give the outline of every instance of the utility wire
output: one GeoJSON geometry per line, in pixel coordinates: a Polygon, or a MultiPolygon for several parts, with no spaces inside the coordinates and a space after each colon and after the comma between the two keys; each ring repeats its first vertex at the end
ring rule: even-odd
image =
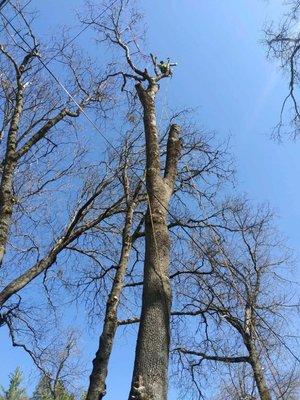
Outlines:
{"type": "MultiPolygon", "coordinates": [[[[114,0],[110,5],[104,8],[93,20],[94,21],[85,25],[77,34],[64,44],[62,48],[55,53],[49,60],[47,60],[46,64],[48,64],[59,55],[61,51],[62,51],[72,43],[83,33],[90,27],[92,23],[96,21],[102,16],[104,15],[107,10],[113,6],[115,5],[118,0],[114,0]]],[[[17,12],[17,14],[9,21],[7,21],[6,16],[5,18],[1,12],[2,18],[3,16],[7,23],[12,22],[18,14],[20,14],[25,8],[32,0],[28,0],[28,2],[19,10],[12,4],[11,4],[10,0],[3,0],[8,2],[17,12]]],[[[30,48],[30,45],[25,41],[23,37],[20,38],[23,40],[30,48]]],[[[14,30],[18,35],[20,37],[20,36],[12,26],[13,25],[9,24],[14,30]]],[[[3,27],[0,31],[1,33],[4,28],[3,27]]],[[[0,5],[0,12],[1,10],[1,3],[0,5]]]]}
{"type": "Polygon", "coordinates": [[[0,2],[0,10],[2,10],[6,4],[7,4],[8,0],[3,0],[1,1],[0,2]]]}
{"type": "MultiPolygon", "coordinates": [[[[50,68],[46,65],[50,62],[55,58],[57,54],[56,53],[46,64],[39,56],[38,58],[43,66],[57,83],[64,91],[67,95],[74,103],[90,123],[96,130],[106,142],[115,152],[119,158],[121,155],[117,149],[110,141],[101,131],[93,120],[89,116],[86,112],[77,101],[74,97],[60,81],[50,68]]],[[[197,247],[202,251],[202,248],[185,227],[181,225],[180,221],[173,214],[169,209],[162,204],[155,194],[153,195],[159,203],[173,219],[182,229],[197,247]]],[[[274,331],[259,314],[255,310],[255,314],[261,319],[282,344],[297,361],[300,362],[300,359],[296,355],[289,347],[274,331]]],[[[0,4],[0,13],[7,23],[27,46],[31,51],[31,47],[25,39],[20,34],[8,19],[2,14],[1,9],[1,2],[0,4]]],[[[91,25],[89,23],[73,38],[62,48],[64,49],[83,33],[91,25]]],[[[117,0],[116,0],[96,17],[97,19],[101,17],[111,6],[115,4],[117,0]]],[[[132,170],[133,174],[140,180],[146,188],[146,183],[138,176],[134,170],[132,170]]]]}
{"type": "MultiPolygon", "coordinates": [[[[29,2],[30,4],[32,0],[28,0],[22,8],[10,19],[10,23],[11,22],[16,18],[20,11],[21,13],[27,6],[28,4],[29,6],[29,2]]],[[[6,28],[4,27],[2,27],[0,31],[0,33],[6,28]]],[[[2,10],[4,6],[1,7],[0,5],[0,11],[2,10]]],[[[7,0],[8,2],[10,1],[8,0],[7,0]]]]}
{"type": "MultiPolygon", "coordinates": [[[[85,117],[101,136],[106,142],[114,151],[119,157],[121,156],[119,152],[115,146],[111,142],[101,131],[96,124],[90,117],[83,108],[65,86],[61,83],[59,79],[48,66],[44,61],[39,56],[38,58],[43,66],[57,83],[74,103],[85,117]]],[[[167,212],[173,219],[182,229],[195,245],[202,251],[204,250],[201,247],[189,232],[173,214],[169,209],[162,204],[154,193],[154,196],[158,202],[167,212]]],[[[20,34],[16,29],[5,16],[1,13],[1,14],[6,21],[23,42],[27,45],[30,50],[32,48],[28,43],[20,34]]],[[[146,188],[145,182],[138,176],[134,170],[132,170],[133,174],[141,181],[146,188]]],[[[74,40],[72,40],[68,43],[70,43],[74,40]]],[[[79,36],[77,33],[77,37],[79,36]]]]}

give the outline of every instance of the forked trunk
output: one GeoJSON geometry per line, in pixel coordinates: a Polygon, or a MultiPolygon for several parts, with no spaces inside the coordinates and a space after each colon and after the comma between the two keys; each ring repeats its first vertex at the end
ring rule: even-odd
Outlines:
{"type": "Polygon", "coordinates": [[[167,151],[167,157],[164,178],[161,174],[160,153],[155,111],[155,95],[158,89],[158,85],[150,85],[146,91],[140,84],[136,88],[144,110],[144,124],[146,144],[146,180],[148,199],[148,208],[145,223],[145,248],[144,277],[141,315],[136,350],[132,385],[129,397],[130,400],[163,400],[167,399],[168,379],[168,370],[170,335],[170,313],[172,296],[169,275],[169,264],[170,242],[167,225],[168,207],[173,190],[180,148],[180,141],[178,137],[179,128],[176,124],[170,127],[167,151]]]}

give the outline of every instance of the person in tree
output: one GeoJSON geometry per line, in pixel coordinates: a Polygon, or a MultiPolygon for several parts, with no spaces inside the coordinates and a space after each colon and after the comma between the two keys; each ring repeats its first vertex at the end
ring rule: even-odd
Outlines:
{"type": "Polygon", "coordinates": [[[177,63],[170,63],[170,59],[168,57],[167,62],[163,61],[159,61],[161,62],[158,64],[159,71],[160,69],[161,74],[168,76],[171,76],[172,74],[172,72],[171,67],[176,66],[177,66],[177,63]]]}

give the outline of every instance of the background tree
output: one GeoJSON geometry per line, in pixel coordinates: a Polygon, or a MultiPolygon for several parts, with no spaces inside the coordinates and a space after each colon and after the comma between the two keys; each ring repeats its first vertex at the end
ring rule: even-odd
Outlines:
{"type": "Polygon", "coordinates": [[[57,381],[55,390],[55,394],[54,394],[52,386],[51,378],[47,375],[43,375],[40,379],[35,389],[31,398],[33,400],[74,400],[75,396],[67,391],[63,383],[59,380],[57,381]]]}
{"type": "Polygon", "coordinates": [[[90,163],[95,147],[87,145],[87,138],[80,136],[80,116],[84,110],[89,110],[100,119],[105,116],[113,102],[111,88],[107,81],[107,71],[97,68],[97,73],[93,70],[91,61],[69,43],[69,38],[63,35],[46,46],[38,42],[32,31],[33,15],[24,12],[18,3],[12,5],[20,18],[17,28],[2,14],[3,30],[1,48],[1,89],[0,102],[3,123],[0,147],[0,249],[1,267],[0,290],[1,324],[8,325],[14,346],[18,343],[13,332],[18,324],[29,325],[25,309],[33,305],[25,305],[25,287],[44,272],[44,277],[38,281],[44,288],[50,266],[55,265],[59,254],[67,257],[72,250],[66,247],[77,241],[89,231],[122,210],[123,197],[110,201],[117,193],[118,180],[114,180],[120,170],[109,160],[96,158],[96,162],[90,163]],[[63,82],[68,88],[68,95],[50,81],[54,77],[45,70],[50,61],[60,61],[65,68],[63,82]],[[22,296],[18,293],[23,289],[22,296]]]}
{"type": "MultiPolygon", "coordinates": [[[[228,367],[228,371],[222,377],[218,393],[214,398],[214,400],[223,400],[225,393],[229,400],[238,400],[242,399],[247,400],[256,400],[259,398],[257,394],[256,385],[251,370],[247,364],[237,365],[232,364],[232,365],[228,367]]],[[[276,387],[272,388],[274,399],[280,399],[293,400],[299,398],[299,376],[295,375],[295,370],[291,369],[286,375],[282,370],[279,375],[282,375],[277,377],[276,387]]]]}
{"type": "Polygon", "coordinates": [[[284,3],[288,8],[286,13],[283,17],[283,21],[275,28],[273,22],[265,31],[265,36],[268,52],[268,56],[279,60],[281,67],[288,77],[288,91],[286,96],[283,101],[280,113],[279,121],[274,130],[274,135],[278,140],[285,133],[290,135],[295,139],[299,133],[299,123],[300,119],[298,94],[299,78],[299,57],[300,45],[299,16],[300,6],[299,1],[294,0],[284,3]]]}
{"type": "Polygon", "coordinates": [[[23,381],[22,373],[20,368],[17,368],[10,376],[10,381],[8,389],[6,391],[3,387],[2,389],[2,393],[0,396],[1,400],[28,400],[28,397],[26,393],[26,389],[22,386],[22,379],[23,381]]]}
{"type": "Polygon", "coordinates": [[[206,361],[212,363],[218,362],[228,364],[248,363],[261,400],[269,400],[276,391],[283,397],[278,381],[284,377],[287,368],[293,371],[293,362],[298,362],[297,357],[292,350],[295,344],[287,339],[288,331],[287,325],[289,310],[297,310],[297,302],[292,293],[286,295],[281,274],[287,277],[287,268],[289,264],[288,251],[272,227],[272,215],[267,208],[259,208],[255,214],[246,203],[240,203],[223,215],[224,221],[219,223],[224,229],[212,229],[207,246],[206,262],[210,264],[211,274],[185,279],[184,286],[179,288],[181,299],[185,299],[185,313],[195,317],[200,315],[203,320],[193,324],[195,330],[183,340],[185,344],[176,349],[183,355],[179,361],[189,364],[194,380],[198,371],[202,371],[206,361]],[[278,352],[286,353],[285,357],[291,357],[285,366],[283,362],[278,360],[278,352]]]}
{"type": "Polygon", "coordinates": [[[220,400],[226,396],[230,400],[257,400],[256,391],[257,393],[255,382],[253,378],[253,375],[247,364],[243,364],[235,366],[233,365],[228,368],[228,373],[222,379],[218,393],[213,400],[220,400]]]}

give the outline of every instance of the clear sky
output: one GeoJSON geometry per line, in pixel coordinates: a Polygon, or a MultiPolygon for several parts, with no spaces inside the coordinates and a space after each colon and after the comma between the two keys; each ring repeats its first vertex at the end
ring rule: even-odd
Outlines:
{"type": "MultiPolygon", "coordinates": [[[[287,142],[279,145],[271,141],[270,134],[273,126],[277,123],[282,100],[287,90],[287,83],[275,62],[266,60],[266,51],[261,42],[263,37],[262,29],[267,20],[278,18],[282,11],[280,0],[267,1],[255,0],[140,0],[140,4],[144,10],[148,31],[149,52],[155,52],[162,59],[168,57],[179,63],[171,81],[162,83],[162,96],[167,96],[168,104],[173,107],[198,107],[199,123],[206,129],[215,131],[221,138],[231,135],[232,151],[236,160],[238,181],[237,190],[247,193],[250,198],[258,202],[268,201],[275,210],[279,218],[278,223],[280,229],[289,239],[289,243],[299,257],[300,227],[300,190],[299,186],[300,166],[300,142],[287,142]]],[[[120,343],[116,346],[110,369],[109,383],[110,391],[106,400],[126,399],[131,372],[132,354],[129,337],[120,333],[120,343]]],[[[58,24],[72,25],[74,20],[72,10],[83,5],[84,0],[33,0],[33,4],[40,12],[38,29],[45,35],[58,24]]],[[[30,377],[29,372],[32,368],[30,361],[23,352],[11,348],[7,343],[6,332],[4,328],[0,332],[0,383],[6,385],[7,376],[17,365],[21,366],[29,378],[28,384],[32,385],[36,376],[30,377]]],[[[92,336],[83,335],[84,355],[88,362],[96,349],[97,335],[92,336]]],[[[90,46],[83,34],[79,40],[82,46],[90,46]]],[[[176,399],[176,392],[173,388],[170,399],[176,399]]],[[[299,267],[296,279],[300,280],[299,267]]]]}

